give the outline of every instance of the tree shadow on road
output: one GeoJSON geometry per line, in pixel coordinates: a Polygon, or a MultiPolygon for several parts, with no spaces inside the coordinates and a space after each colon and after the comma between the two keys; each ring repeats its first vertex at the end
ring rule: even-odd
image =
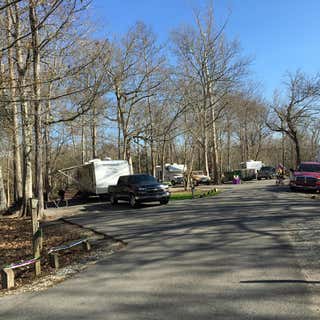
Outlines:
{"type": "MultiPolygon", "coordinates": [[[[144,205],[137,209],[129,209],[125,204],[114,207],[101,203],[83,207],[80,214],[69,219],[74,222],[92,227],[128,242],[127,248],[106,260],[98,262],[95,268],[90,269],[76,281],[51,291],[46,295],[49,300],[67,296],[71,307],[63,312],[59,308],[51,318],[86,319],[206,319],[248,319],[253,317],[258,320],[273,319],[285,320],[316,319],[319,317],[309,316],[308,309],[309,284],[318,284],[320,281],[306,281],[298,271],[295,277],[288,276],[288,270],[299,270],[294,248],[288,239],[289,228],[285,227],[292,222],[303,222],[314,217],[315,213],[304,202],[284,197],[270,201],[270,194],[261,192],[255,197],[249,191],[224,197],[172,203],[167,206],[144,205]],[[93,304],[86,304],[86,309],[76,310],[71,305],[79,305],[79,301],[86,301],[83,297],[88,297],[93,304]],[[284,303],[291,308],[281,308],[284,303]],[[296,210],[292,212],[292,205],[296,206],[296,210]],[[108,309],[108,317],[103,313],[108,309]],[[248,276],[248,270],[253,273],[248,276]]],[[[46,306],[37,302],[45,314],[46,306]]],[[[41,319],[41,313],[32,319],[41,319]]],[[[6,319],[10,319],[10,314],[6,313],[6,319]]]]}

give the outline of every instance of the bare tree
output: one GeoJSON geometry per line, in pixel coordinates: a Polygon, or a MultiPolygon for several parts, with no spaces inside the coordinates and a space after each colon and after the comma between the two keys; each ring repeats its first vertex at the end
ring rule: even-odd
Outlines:
{"type": "Polygon", "coordinates": [[[114,108],[110,111],[116,113],[116,118],[112,116],[107,117],[111,120],[115,121],[119,124],[118,141],[118,147],[120,150],[120,138],[122,138],[122,151],[121,149],[122,158],[128,160],[132,172],[133,171],[131,149],[131,145],[134,139],[140,135],[145,131],[145,124],[142,120],[140,110],[144,102],[157,94],[157,92],[163,81],[160,75],[164,61],[161,57],[157,58],[159,50],[155,44],[155,38],[151,31],[142,23],[137,23],[126,35],[122,40],[120,46],[114,45],[113,54],[113,60],[108,71],[110,82],[115,98],[114,108]]]}
{"type": "Polygon", "coordinates": [[[307,118],[311,117],[313,115],[318,114],[319,110],[320,86],[320,74],[311,77],[298,70],[295,74],[288,74],[285,84],[287,92],[287,96],[283,100],[276,95],[274,101],[272,108],[272,112],[270,120],[268,122],[268,127],[275,132],[283,132],[290,138],[294,145],[295,150],[296,166],[302,161],[300,141],[302,133],[301,128],[307,118]]]}
{"type": "Polygon", "coordinates": [[[201,125],[203,129],[203,148],[205,168],[206,173],[208,174],[208,143],[210,135],[212,148],[212,170],[214,181],[219,184],[220,180],[217,142],[217,132],[216,123],[225,107],[222,101],[223,97],[236,85],[240,78],[244,73],[248,63],[248,59],[242,59],[239,55],[239,46],[237,42],[227,42],[223,34],[224,26],[219,28],[215,25],[214,19],[213,9],[211,5],[203,14],[199,13],[195,13],[196,28],[190,27],[173,33],[173,39],[176,46],[176,51],[181,63],[185,67],[179,69],[189,71],[184,76],[190,78],[199,85],[201,111],[199,116],[202,118],[201,125]]]}
{"type": "MultiPolygon", "coordinates": [[[[22,198],[23,195],[22,190],[22,183],[21,160],[20,154],[19,127],[19,122],[18,105],[14,101],[16,97],[16,87],[17,83],[14,68],[14,55],[13,48],[9,48],[7,52],[8,67],[9,81],[9,91],[11,103],[12,124],[13,156],[14,178],[14,200],[19,202],[22,198]]],[[[8,6],[6,12],[6,36],[8,46],[12,41],[12,12],[12,8],[8,6]]],[[[8,0],[6,4],[9,4],[8,0]]]]}

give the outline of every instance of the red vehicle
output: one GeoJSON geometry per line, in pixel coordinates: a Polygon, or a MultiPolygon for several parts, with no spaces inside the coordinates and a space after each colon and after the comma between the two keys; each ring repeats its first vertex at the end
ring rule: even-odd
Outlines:
{"type": "Polygon", "coordinates": [[[291,190],[304,190],[319,191],[320,189],[320,162],[302,162],[299,166],[297,170],[293,172],[292,176],[290,180],[290,186],[291,190]]]}

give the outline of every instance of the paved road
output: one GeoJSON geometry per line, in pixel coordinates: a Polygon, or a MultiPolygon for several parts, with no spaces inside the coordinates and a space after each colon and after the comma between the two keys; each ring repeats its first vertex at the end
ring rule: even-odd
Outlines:
{"type": "Polygon", "coordinates": [[[92,205],[85,208],[83,214],[71,218],[72,220],[108,233],[129,242],[126,249],[95,265],[75,277],[44,292],[5,297],[0,299],[0,319],[32,319],[36,320],[55,319],[106,319],[111,320],[140,319],[228,319],[232,320],[253,319],[281,319],[285,320],[320,319],[320,314],[315,305],[315,297],[319,295],[320,279],[305,279],[299,267],[289,236],[288,221],[301,220],[315,213],[316,202],[275,187],[268,182],[240,186],[213,198],[173,203],[166,206],[144,206],[138,210],[133,210],[121,205],[113,209],[106,205],[92,205]]]}

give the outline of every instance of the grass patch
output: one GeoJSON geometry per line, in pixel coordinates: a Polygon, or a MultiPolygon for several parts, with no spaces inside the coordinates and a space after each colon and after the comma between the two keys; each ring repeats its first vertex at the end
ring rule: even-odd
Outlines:
{"type": "MultiPolygon", "coordinates": [[[[189,191],[183,191],[181,192],[177,192],[171,193],[170,201],[171,200],[183,200],[192,199],[192,193],[189,191]]],[[[196,190],[195,193],[195,198],[201,198],[214,196],[220,193],[220,191],[208,190],[209,191],[196,190]]]]}

